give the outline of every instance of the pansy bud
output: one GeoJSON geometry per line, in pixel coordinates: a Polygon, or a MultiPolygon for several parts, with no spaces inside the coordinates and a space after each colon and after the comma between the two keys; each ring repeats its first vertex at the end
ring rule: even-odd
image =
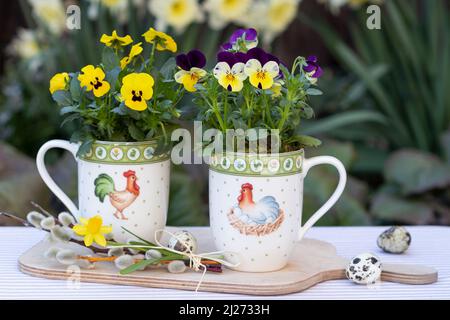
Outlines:
{"type": "Polygon", "coordinates": [[[153,249],[149,249],[151,250],[146,251],[145,255],[145,259],[149,260],[156,259],[160,259],[162,257],[162,253],[161,255],[160,251],[153,249]]]}
{"type": "Polygon", "coordinates": [[[47,217],[42,220],[41,221],[40,225],[42,229],[48,230],[52,229],[55,225],[55,221],[54,217],[47,217]]]}
{"type": "Polygon", "coordinates": [[[108,252],[108,256],[120,256],[124,254],[123,248],[110,248],[108,252]]]}
{"type": "Polygon", "coordinates": [[[56,255],[56,260],[60,263],[66,265],[71,265],[76,263],[77,259],[77,255],[74,251],[66,249],[61,249],[56,255]]]}
{"type": "Polygon", "coordinates": [[[115,259],[115,266],[119,269],[121,270],[126,268],[134,264],[134,260],[132,256],[128,255],[123,255],[115,259]]]}
{"type": "Polygon", "coordinates": [[[184,262],[180,260],[173,260],[175,261],[171,261],[168,265],[167,268],[170,273],[181,273],[185,272],[186,268],[186,266],[184,262]]]}
{"type": "Polygon", "coordinates": [[[44,215],[40,213],[35,211],[32,211],[27,214],[27,221],[35,227],[39,229],[41,229],[41,225],[40,224],[43,219],[45,219],[45,217],[44,215]]]}
{"type": "Polygon", "coordinates": [[[76,224],[76,222],[74,218],[70,213],[66,212],[61,212],[58,216],[58,220],[59,220],[61,224],[67,227],[76,224]]]}
{"type": "Polygon", "coordinates": [[[64,227],[59,226],[55,226],[51,229],[51,233],[53,237],[63,242],[67,242],[70,241],[71,237],[71,234],[70,229],[68,229],[64,227]]]}
{"type": "Polygon", "coordinates": [[[57,254],[61,249],[56,247],[51,247],[45,251],[44,256],[45,258],[50,259],[55,259],[57,254]]]}

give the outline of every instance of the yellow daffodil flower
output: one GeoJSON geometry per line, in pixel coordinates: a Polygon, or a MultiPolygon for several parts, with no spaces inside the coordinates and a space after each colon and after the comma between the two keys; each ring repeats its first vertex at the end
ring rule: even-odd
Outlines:
{"type": "Polygon", "coordinates": [[[152,28],[151,27],[148,31],[143,34],[144,37],[146,42],[154,44],[156,41],[156,49],[160,51],[168,50],[172,52],[176,52],[177,50],[177,45],[173,38],[165,33],[163,32],[158,31],[152,28]]]}
{"type": "Polygon", "coordinates": [[[128,56],[125,57],[120,60],[120,64],[122,71],[133,59],[133,58],[140,54],[143,50],[142,46],[141,48],[142,42],[140,42],[134,45],[133,45],[128,56]]]}
{"type": "Polygon", "coordinates": [[[62,73],[58,73],[53,76],[50,80],[50,83],[49,90],[52,95],[55,91],[61,90],[65,90],[67,87],[67,85],[69,80],[69,76],[68,73],[64,72],[62,73]]]}
{"type": "Polygon", "coordinates": [[[103,34],[100,40],[100,42],[105,44],[106,46],[111,47],[117,49],[123,46],[126,46],[132,43],[133,41],[131,37],[132,36],[127,35],[123,37],[118,36],[118,35],[115,29],[110,37],[109,35],[103,34]]]}
{"type": "Polygon", "coordinates": [[[105,74],[102,69],[98,67],[94,67],[93,65],[88,65],[80,69],[82,73],[77,77],[80,82],[80,87],[86,87],[86,91],[92,91],[96,97],[100,97],[107,93],[110,89],[110,84],[104,80],[105,74]]]}
{"type": "Polygon", "coordinates": [[[234,64],[231,69],[227,62],[218,62],[213,71],[214,76],[218,81],[220,85],[229,91],[237,92],[243,89],[243,81],[248,77],[244,72],[244,67],[245,67],[244,63],[239,62],[234,64]]]}
{"type": "Polygon", "coordinates": [[[84,236],[84,243],[87,247],[91,246],[94,242],[101,246],[105,247],[107,243],[104,235],[112,232],[112,226],[103,226],[103,221],[101,216],[97,215],[88,219],[84,218],[80,218],[81,224],[74,225],[72,229],[75,233],[80,236],[84,236]]]}
{"type": "Polygon", "coordinates": [[[190,71],[182,70],[178,71],[174,76],[177,83],[181,83],[187,91],[191,92],[195,92],[196,91],[195,84],[203,77],[208,73],[204,70],[196,67],[191,67],[190,71]]]}
{"type": "Polygon", "coordinates": [[[121,93],[122,99],[127,107],[134,110],[141,111],[145,110],[147,107],[147,101],[151,99],[153,95],[153,89],[154,81],[153,77],[149,74],[145,73],[132,73],[125,76],[122,80],[122,85],[120,93],[121,93]]]}
{"type": "Polygon", "coordinates": [[[274,78],[279,75],[279,68],[278,64],[274,61],[269,61],[262,66],[260,62],[256,59],[250,59],[245,65],[244,72],[249,78],[250,83],[255,87],[262,89],[267,89],[271,88],[274,82],[274,78]]]}

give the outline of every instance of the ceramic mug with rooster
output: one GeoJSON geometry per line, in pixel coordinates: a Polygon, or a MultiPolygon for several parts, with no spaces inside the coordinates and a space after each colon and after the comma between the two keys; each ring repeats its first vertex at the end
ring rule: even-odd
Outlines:
{"type": "Polygon", "coordinates": [[[234,262],[239,262],[239,266],[235,268],[240,271],[257,272],[263,272],[274,271],[283,268],[288,263],[290,255],[297,241],[301,240],[306,232],[333,206],[343,192],[346,181],[346,172],[344,167],[338,159],[330,156],[322,156],[305,159],[303,150],[293,152],[272,154],[225,153],[219,156],[212,157],[210,164],[209,179],[210,223],[215,244],[218,250],[225,251],[228,259],[234,262]],[[339,181],[336,189],[326,203],[310,217],[308,221],[302,226],[303,181],[310,168],[320,164],[329,164],[335,166],[339,174],[339,181]]]}
{"type": "Polygon", "coordinates": [[[97,215],[102,215],[104,225],[112,225],[114,240],[124,242],[131,238],[130,234],[124,231],[123,227],[147,239],[154,239],[155,230],[165,228],[168,207],[170,171],[170,158],[168,153],[155,155],[157,141],[135,142],[113,142],[95,141],[88,152],[80,157],[76,157],[79,145],[62,140],[50,140],[40,148],[36,159],[38,170],[43,180],[50,189],[62,202],[75,217],[83,217],[87,218],[97,215]],[[70,151],[76,159],[78,166],[78,208],[72,201],[57,185],[50,176],[44,164],[44,158],[47,151],[53,148],[60,148],[70,151]]]}

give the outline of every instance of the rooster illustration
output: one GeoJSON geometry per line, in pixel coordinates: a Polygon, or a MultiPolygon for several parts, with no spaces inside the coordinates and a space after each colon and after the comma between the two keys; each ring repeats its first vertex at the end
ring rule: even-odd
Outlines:
{"type": "Polygon", "coordinates": [[[242,185],[239,197],[238,198],[238,204],[234,208],[234,212],[244,223],[254,225],[258,225],[270,223],[274,222],[277,218],[280,212],[280,207],[276,200],[273,196],[266,196],[261,199],[256,203],[253,199],[253,187],[251,183],[246,183],[242,185]]]}
{"type": "Polygon", "coordinates": [[[103,202],[106,196],[110,196],[110,201],[112,205],[117,211],[113,214],[116,218],[124,220],[128,220],[128,218],[123,214],[123,210],[131,205],[136,199],[139,195],[139,187],[136,182],[137,178],[134,170],[129,170],[125,172],[124,171],[123,175],[127,180],[126,189],[122,191],[116,191],[113,179],[108,175],[103,173],[98,176],[94,181],[95,187],[95,194],[103,204],[103,202]]]}

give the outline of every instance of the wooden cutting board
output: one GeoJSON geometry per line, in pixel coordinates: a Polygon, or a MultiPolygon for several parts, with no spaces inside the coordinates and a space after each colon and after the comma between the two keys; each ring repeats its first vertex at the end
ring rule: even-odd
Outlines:
{"type": "MultiPolygon", "coordinates": [[[[287,266],[279,271],[264,273],[248,273],[224,269],[223,273],[207,273],[198,291],[205,291],[225,293],[236,293],[254,295],[282,295],[301,291],[323,281],[339,279],[345,279],[344,270],[348,262],[345,258],[338,256],[335,247],[329,243],[312,239],[303,239],[296,247],[287,266]]],[[[112,263],[102,262],[96,264],[96,268],[91,270],[80,270],[79,281],[123,285],[129,285],[187,290],[195,290],[202,274],[189,270],[182,274],[172,274],[163,269],[155,269],[140,271],[127,275],[120,275],[112,263]]],[[[44,258],[43,253],[52,244],[42,241],[26,252],[19,259],[19,267],[22,272],[34,276],[51,279],[74,279],[74,270],[44,258]]],[[[409,284],[429,284],[437,281],[437,271],[430,267],[415,265],[405,265],[383,264],[382,281],[388,281],[409,284]]],[[[207,252],[214,251],[209,228],[196,229],[183,228],[192,232],[197,238],[199,245],[199,252],[207,252]]],[[[72,244],[64,244],[65,247],[76,246],[72,244]]]]}

